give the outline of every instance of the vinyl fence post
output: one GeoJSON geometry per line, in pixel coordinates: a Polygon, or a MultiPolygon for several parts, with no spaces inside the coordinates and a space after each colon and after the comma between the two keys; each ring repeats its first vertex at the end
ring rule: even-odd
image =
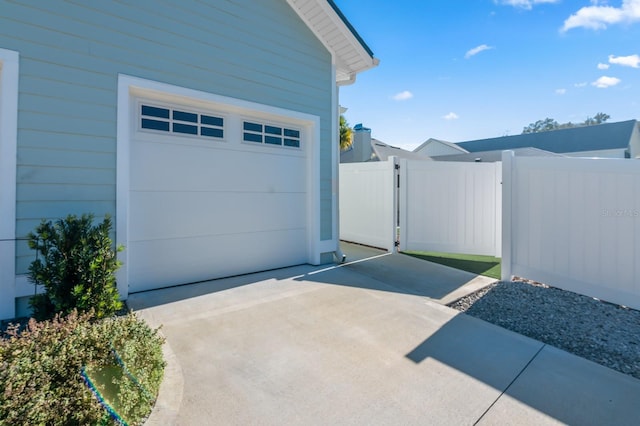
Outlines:
{"type": "Polygon", "coordinates": [[[392,218],[392,223],[387,225],[390,227],[389,242],[387,249],[390,253],[397,253],[397,235],[398,205],[398,193],[397,182],[399,170],[399,161],[398,157],[392,156],[388,158],[388,164],[391,169],[391,178],[388,182],[391,186],[391,199],[390,208],[392,209],[390,217],[392,218]]]}
{"type": "Polygon", "coordinates": [[[407,249],[408,235],[408,211],[407,213],[408,205],[408,181],[409,161],[405,159],[400,159],[400,167],[398,177],[398,186],[397,190],[398,194],[398,219],[397,223],[399,227],[399,235],[397,234],[399,239],[398,251],[404,251],[407,249]]]}
{"type": "Polygon", "coordinates": [[[502,183],[502,162],[495,162],[494,174],[495,196],[494,212],[495,216],[495,243],[494,245],[495,257],[502,258],[502,190],[503,192],[502,183]]]}
{"type": "Polygon", "coordinates": [[[501,276],[501,280],[506,281],[510,281],[512,277],[513,253],[512,247],[513,229],[513,221],[514,197],[512,192],[514,176],[515,159],[514,152],[508,150],[502,152],[502,253],[501,276]]]}

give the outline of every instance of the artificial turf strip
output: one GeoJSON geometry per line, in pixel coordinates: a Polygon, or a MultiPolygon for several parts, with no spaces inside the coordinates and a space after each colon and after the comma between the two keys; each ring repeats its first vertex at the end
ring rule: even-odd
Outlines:
{"type": "Polygon", "coordinates": [[[411,251],[406,251],[402,253],[418,258],[473,273],[497,279],[501,279],[501,259],[497,257],[477,255],[456,254],[433,252],[411,251]]]}

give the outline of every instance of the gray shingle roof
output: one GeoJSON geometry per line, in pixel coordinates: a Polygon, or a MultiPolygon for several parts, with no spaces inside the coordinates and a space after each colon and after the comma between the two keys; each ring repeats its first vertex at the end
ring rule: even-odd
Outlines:
{"type": "Polygon", "coordinates": [[[371,142],[373,150],[375,153],[378,161],[387,161],[388,157],[394,156],[403,159],[419,160],[426,161],[431,160],[431,158],[425,155],[406,150],[386,144],[374,138],[372,138],[371,142]]]}
{"type": "MultiPolygon", "coordinates": [[[[492,151],[482,151],[467,153],[437,156],[432,157],[433,160],[438,161],[477,162],[475,161],[486,162],[497,162],[502,161],[502,156],[503,150],[496,150],[492,151]]],[[[528,147],[526,148],[513,148],[514,156],[533,156],[537,157],[552,156],[564,156],[560,154],[542,150],[535,148],[528,147]]]]}
{"type": "Polygon", "coordinates": [[[421,151],[424,147],[432,143],[440,143],[444,145],[449,146],[455,149],[458,149],[462,154],[466,151],[462,148],[456,143],[451,142],[437,139],[433,138],[429,138],[428,140],[424,142],[412,151],[417,152],[421,151]]]}
{"type": "Polygon", "coordinates": [[[470,152],[489,151],[531,147],[557,153],[565,153],[627,148],[634,128],[637,124],[637,120],[629,120],[624,122],[610,123],[550,131],[509,136],[461,142],[457,145],[470,152]]]}

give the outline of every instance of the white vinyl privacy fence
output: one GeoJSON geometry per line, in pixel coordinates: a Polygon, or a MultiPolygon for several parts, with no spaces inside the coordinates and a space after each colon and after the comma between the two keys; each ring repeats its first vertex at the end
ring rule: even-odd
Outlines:
{"type": "Polygon", "coordinates": [[[352,163],[340,165],[340,239],[383,248],[392,251],[397,244],[403,252],[409,250],[432,251],[500,256],[501,236],[501,210],[500,165],[493,163],[458,163],[412,160],[399,160],[392,158],[385,162],[352,163]],[[398,240],[397,225],[401,231],[398,240]]]}
{"type": "Polygon", "coordinates": [[[494,164],[395,160],[384,162],[340,165],[340,239],[392,250],[397,242],[401,250],[437,251],[455,253],[495,255],[502,258],[502,279],[507,280],[519,276],[640,310],[640,160],[545,157],[515,157],[509,150],[503,154],[503,162],[494,164]]]}
{"type": "Polygon", "coordinates": [[[503,155],[503,169],[504,173],[502,278],[509,279],[515,275],[612,302],[640,309],[640,161],[619,159],[596,159],[517,157],[506,151],[503,155]]]}

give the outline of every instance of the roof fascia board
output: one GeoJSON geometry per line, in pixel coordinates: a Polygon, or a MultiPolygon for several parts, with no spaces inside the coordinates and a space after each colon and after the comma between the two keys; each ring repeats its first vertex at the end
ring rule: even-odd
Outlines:
{"type": "Polygon", "coordinates": [[[379,64],[379,60],[374,57],[370,49],[340,11],[333,1],[329,0],[309,0],[322,14],[328,18],[332,25],[333,32],[338,32],[343,39],[347,42],[354,52],[366,65],[362,66],[357,69],[353,69],[345,65],[349,61],[343,60],[338,55],[334,48],[329,42],[328,38],[323,34],[313,25],[310,18],[298,5],[299,0],[287,0],[287,2],[330,53],[331,53],[333,62],[336,67],[336,78],[338,85],[347,85],[351,84],[355,81],[357,73],[373,68],[379,64]]]}
{"type": "Polygon", "coordinates": [[[333,0],[326,0],[327,3],[338,16],[342,22],[348,29],[352,35],[356,38],[358,42],[370,57],[373,58],[374,54],[373,52],[359,34],[337,6],[333,0]]]}

